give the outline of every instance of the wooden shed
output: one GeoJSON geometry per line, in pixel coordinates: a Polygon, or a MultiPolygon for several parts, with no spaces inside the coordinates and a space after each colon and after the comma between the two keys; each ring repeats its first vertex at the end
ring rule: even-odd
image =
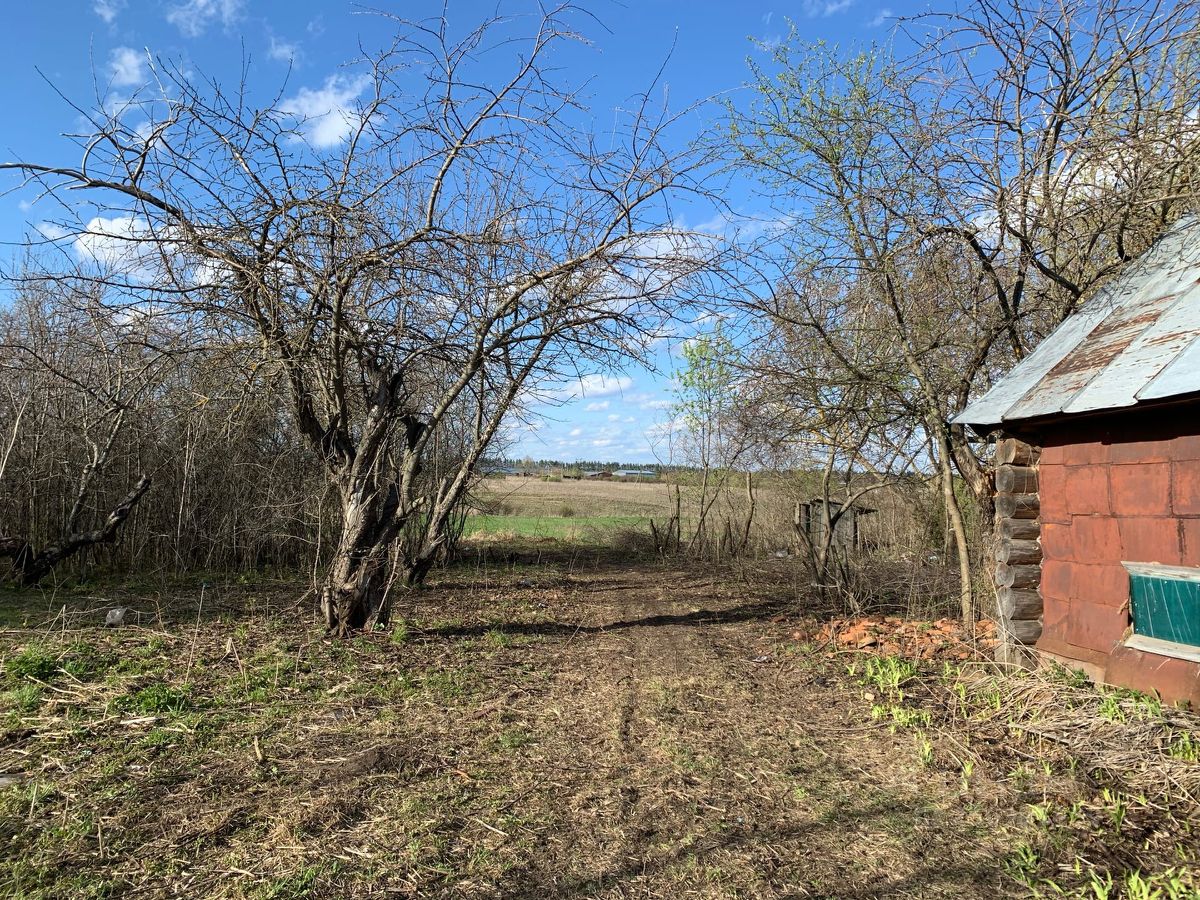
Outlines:
{"type": "Polygon", "coordinates": [[[794,514],[794,527],[806,535],[812,546],[824,546],[826,534],[827,518],[833,523],[833,534],[829,544],[833,549],[844,554],[851,554],[861,549],[860,517],[872,514],[877,510],[856,504],[847,507],[843,502],[818,498],[796,502],[794,514]],[[828,501],[828,516],[824,507],[828,501]]]}
{"type": "Polygon", "coordinates": [[[1187,700],[1200,709],[1200,220],[1189,218],[1179,223],[1118,279],[1067,320],[1025,359],[955,419],[981,434],[995,435],[996,589],[1006,657],[1050,657],[1083,669],[1097,681],[1158,693],[1167,701],[1187,700]]]}

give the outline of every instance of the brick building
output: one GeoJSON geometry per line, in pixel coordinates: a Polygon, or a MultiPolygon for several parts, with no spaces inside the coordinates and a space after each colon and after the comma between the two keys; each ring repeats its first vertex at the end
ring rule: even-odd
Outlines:
{"type": "Polygon", "coordinates": [[[1125,274],[1065,322],[1013,370],[955,419],[982,434],[997,435],[997,599],[1007,651],[1026,648],[1084,669],[1098,681],[1159,693],[1167,701],[1187,700],[1200,709],[1200,221],[1188,218],[1172,229],[1125,274]]]}

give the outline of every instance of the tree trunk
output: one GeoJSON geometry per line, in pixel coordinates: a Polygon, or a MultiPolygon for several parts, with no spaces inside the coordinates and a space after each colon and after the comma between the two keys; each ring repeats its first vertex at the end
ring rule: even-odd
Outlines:
{"type": "Polygon", "coordinates": [[[389,532],[384,519],[395,512],[382,507],[376,501],[376,488],[372,485],[357,483],[351,478],[351,485],[342,489],[342,530],[337,549],[329,566],[321,596],[321,608],[326,627],[339,638],[387,620],[385,599],[387,550],[389,532]]]}
{"type": "Polygon", "coordinates": [[[952,450],[949,443],[949,437],[943,431],[939,456],[939,479],[941,483],[944,503],[950,520],[951,529],[955,539],[960,580],[960,609],[964,625],[969,631],[973,629],[975,617],[975,609],[968,541],[961,508],[954,489],[954,471],[951,465],[952,450]]]}
{"type": "Polygon", "coordinates": [[[404,577],[405,586],[412,587],[419,586],[425,579],[437,561],[439,549],[424,551],[416,556],[407,566],[404,577]]]}
{"type": "Polygon", "coordinates": [[[340,546],[329,568],[321,598],[321,608],[327,628],[340,638],[376,624],[387,624],[387,609],[384,601],[386,582],[386,554],[379,549],[358,551],[340,546]]]}
{"type": "MultiPolygon", "coordinates": [[[[36,553],[24,539],[0,536],[0,558],[11,557],[14,578],[23,586],[34,586],[51,573],[58,564],[86,548],[103,543],[112,543],[116,538],[119,529],[151,486],[151,478],[144,474],[134,487],[109,514],[100,528],[87,532],[73,532],[36,553]]],[[[78,518],[77,514],[72,513],[72,518],[78,518]]]]}

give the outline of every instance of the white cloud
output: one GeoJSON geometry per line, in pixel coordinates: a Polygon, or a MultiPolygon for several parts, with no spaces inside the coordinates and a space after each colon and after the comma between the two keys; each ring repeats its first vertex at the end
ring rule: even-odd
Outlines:
{"type": "Polygon", "coordinates": [[[657,423],[650,426],[645,431],[647,438],[653,439],[669,435],[678,430],[686,428],[686,419],[683,417],[678,417],[664,422],[657,423]]]}
{"type": "Polygon", "coordinates": [[[192,285],[209,288],[225,286],[231,284],[233,277],[233,269],[224,263],[209,259],[202,259],[192,266],[189,281],[192,285]]]}
{"type": "Polygon", "coordinates": [[[609,414],[607,418],[609,422],[617,422],[621,420],[621,414],[612,413],[614,414],[609,414]]]}
{"type": "Polygon", "coordinates": [[[34,204],[28,200],[23,199],[18,202],[18,208],[23,212],[27,212],[31,210],[34,204]]]}
{"type": "Polygon", "coordinates": [[[581,436],[583,432],[582,428],[577,427],[573,429],[568,433],[568,437],[577,437],[581,436]]]}
{"type": "Polygon", "coordinates": [[[169,8],[166,18],[168,22],[176,27],[186,37],[200,37],[214,21],[219,20],[224,27],[229,27],[240,18],[244,0],[185,0],[169,8]]]}
{"type": "Polygon", "coordinates": [[[890,8],[882,8],[869,23],[867,27],[875,28],[879,27],[889,20],[893,18],[894,14],[890,8]]]}
{"type": "Polygon", "coordinates": [[[115,87],[124,87],[141,86],[148,80],[145,67],[147,54],[128,47],[117,47],[110,54],[110,82],[115,87]]]}
{"type": "Polygon", "coordinates": [[[1003,232],[1000,215],[995,207],[989,207],[985,205],[970,217],[969,224],[973,230],[976,238],[982,246],[988,249],[994,249],[999,246],[1003,238],[1003,232]]]}
{"type": "Polygon", "coordinates": [[[353,107],[354,102],[371,82],[369,76],[361,75],[351,78],[339,73],[328,77],[320,89],[302,88],[295,97],[285,100],[280,106],[280,111],[286,115],[293,116],[301,120],[307,137],[312,145],[319,148],[329,147],[342,142],[348,137],[359,122],[359,118],[353,107]]]}
{"type": "Polygon", "coordinates": [[[290,64],[298,59],[300,52],[299,43],[282,40],[271,34],[269,38],[268,56],[273,60],[290,64]]]}
{"type": "Polygon", "coordinates": [[[804,0],[803,7],[805,15],[810,18],[825,18],[843,12],[853,5],[854,0],[804,0]]]}
{"type": "Polygon", "coordinates": [[[108,217],[98,216],[91,219],[82,231],[76,234],[73,246],[75,254],[81,261],[94,263],[104,268],[140,280],[149,280],[155,276],[155,263],[160,261],[157,250],[153,243],[149,224],[145,219],[134,216],[122,216],[108,217]]]}
{"type": "Polygon", "coordinates": [[[606,400],[601,401],[596,401],[588,403],[585,408],[586,411],[591,412],[603,411],[608,409],[610,405],[610,401],[606,400]]]}
{"type": "Polygon", "coordinates": [[[126,5],[126,0],[94,0],[93,5],[93,11],[107,24],[111,25],[126,5]]]}
{"type": "Polygon", "coordinates": [[[57,241],[69,236],[72,232],[67,228],[52,222],[44,221],[35,224],[34,229],[44,238],[51,241],[57,241]]]}
{"type": "Polygon", "coordinates": [[[626,396],[624,399],[629,403],[637,405],[639,409],[644,411],[651,410],[659,410],[669,408],[675,404],[671,399],[665,398],[659,393],[649,392],[641,392],[626,396]]]}
{"type": "Polygon", "coordinates": [[[625,376],[612,376],[604,374],[589,374],[581,377],[576,387],[571,390],[572,397],[603,397],[618,394],[630,388],[633,383],[632,378],[625,376]]]}

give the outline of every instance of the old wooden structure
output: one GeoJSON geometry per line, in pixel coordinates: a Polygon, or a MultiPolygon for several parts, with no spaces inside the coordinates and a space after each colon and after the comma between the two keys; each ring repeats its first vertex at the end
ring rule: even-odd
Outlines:
{"type": "Polygon", "coordinates": [[[828,522],[832,522],[832,536],[829,541],[830,549],[846,555],[856,552],[861,546],[860,518],[871,514],[877,511],[856,503],[848,507],[843,502],[830,500],[826,512],[826,499],[818,497],[807,501],[799,501],[795,504],[793,524],[798,533],[803,532],[814,547],[825,546],[828,522]]]}
{"type": "Polygon", "coordinates": [[[1173,228],[1122,276],[1070,318],[956,420],[995,437],[995,584],[1006,658],[1018,662],[1050,657],[1084,669],[1096,680],[1160,693],[1164,699],[1200,702],[1200,220],[1186,219],[1173,228]]]}

